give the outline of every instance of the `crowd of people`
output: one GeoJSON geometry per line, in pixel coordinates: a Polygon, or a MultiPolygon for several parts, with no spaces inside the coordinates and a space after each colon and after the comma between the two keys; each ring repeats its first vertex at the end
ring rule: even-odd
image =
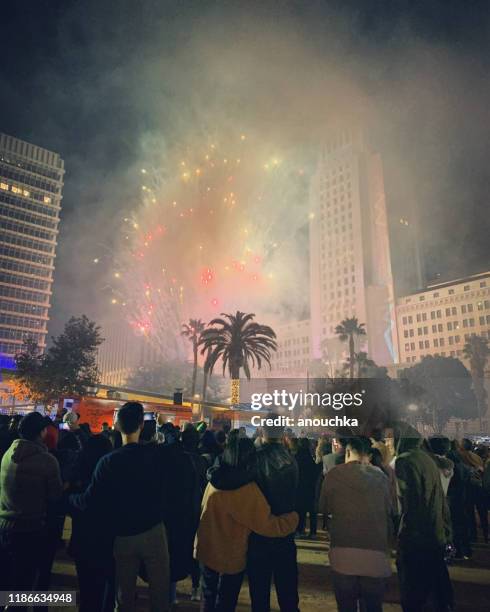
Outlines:
{"type": "Polygon", "coordinates": [[[378,429],[367,437],[343,431],[313,439],[276,426],[264,427],[249,439],[244,428],[215,432],[202,423],[187,423],[181,430],[169,422],[144,420],[143,405],[130,401],[119,409],[114,430],[105,423],[102,432],[94,436],[73,411],[65,413],[62,426],[37,412],[21,417],[4,418],[0,423],[0,591],[50,590],[52,566],[61,541],[66,517],[71,516],[71,536],[67,551],[73,557],[77,573],[80,612],[136,611],[138,577],[147,582],[151,612],[166,612],[176,603],[178,581],[192,577],[192,600],[201,602],[202,611],[232,612],[236,607],[243,580],[247,576],[252,611],[269,611],[272,583],[282,612],[299,612],[297,539],[318,537],[318,518],[327,531],[333,588],[339,612],[382,610],[386,581],[392,572],[391,558],[395,553],[401,602],[404,612],[421,612],[426,604],[441,612],[455,607],[447,563],[470,558],[479,527],[487,542],[490,489],[490,460],[488,447],[475,448],[470,440],[452,441],[442,435],[423,440],[417,430],[401,422],[389,444],[378,429]]]}

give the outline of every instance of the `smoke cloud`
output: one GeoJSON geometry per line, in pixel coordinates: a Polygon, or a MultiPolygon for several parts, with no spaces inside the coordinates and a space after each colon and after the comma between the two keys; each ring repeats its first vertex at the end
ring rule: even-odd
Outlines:
{"type": "MultiPolygon", "coordinates": [[[[228,309],[257,310],[271,320],[305,315],[307,278],[308,177],[314,170],[319,147],[328,130],[343,125],[362,125],[384,160],[388,210],[393,231],[392,250],[398,291],[411,287],[397,235],[399,217],[416,219],[427,275],[456,276],[489,267],[488,173],[490,110],[488,15],[482,10],[478,17],[455,8],[453,14],[444,13],[444,3],[426,2],[426,11],[397,9],[393,3],[309,2],[93,2],[56,4],[46,46],[24,85],[7,73],[0,83],[7,99],[7,115],[18,115],[5,130],[62,153],[67,169],[63,218],[57,264],[52,332],[70,315],[82,312],[99,319],[121,316],[122,303],[141,298],[148,283],[132,257],[150,229],[166,224],[161,247],[153,248],[155,266],[172,268],[177,276],[190,269],[197,284],[187,299],[186,314],[204,318],[213,315],[212,298],[228,309]],[[237,174],[243,209],[230,219],[204,223],[202,216],[184,231],[168,206],[176,199],[188,210],[205,179],[182,185],[182,160],[195,172],[214,143],[221,159],[239,159],[240,135],[247,135],[242,168],[237,174]],[[250,249],[260,259],[256,272],[263,282],[256,290],[247,282],[217,280],[216,293],[201,291],[199,271],[242,262],[247,241],[236,233],[248,222],[256,240],[250,249]],[[215,253],[199,262],[193,249],[201,232],[215,253]],[[138,277],[117,286],[114,273],[138,277]],[[276,159],[282,162],[268,174],[265,167],[276,159]],[[276,256],[268,247],[277,242],[283,246],[276,256]],[[141,170],[147,169],[151,183],[145,186],[141,170]],[[152,198],[163,209],[158,213],[151,210],[152,198]],[[261,211],[258,196],[263,196],[268,206],[261,211]],[[140,226],[125,234],[127,223],[140,226]]],[[[224,199],[225,178],[213,170],[212,184],[224,199]]],[[[179,278],[187,288],[194,280],[179,278]]]]}

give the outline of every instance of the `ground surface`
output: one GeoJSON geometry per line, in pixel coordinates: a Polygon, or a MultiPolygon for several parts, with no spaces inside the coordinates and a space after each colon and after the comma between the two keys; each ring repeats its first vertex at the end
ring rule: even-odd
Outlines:
{"type": "MultiPolygon", "coordinates": [[[[333,594],[328,563],[328,545],[325,532],[321,532],[317,541],[302,539],[297,541],[300,573],[300,606],[302,612],[333,612],[337,610],[333,594]]],[[[479,542],[475,547],[473,560],[450,566],[450,572],[455,592],[457,612],[490,612],[490,546],[479,542]]],[[[54,567],[53,588],[76,588],[77,583],[74,565],[64,550],[60,550],[54,567]]],[[[190,579],[178,584],[178,595],[179,603],[174,612],[198,612],[199,604],[190,602],[190,579]]],[[[385,612],[401,611],[397,586],[396,567],[389,582],[384,607],[385,612]]],[[[138,594],[138,610],[148,610],[147,588],[141,581],[138,594]]],[[[250,610],[247,585],[243,584],[238,611],[243,612],[250,610]]],[[[59,611],[74,612],[75,608],[52,608],[53,612],[59,611]]],[[[274,595],[271,600],[273,612],[279,610],[274,595]]],[[[65,530],[65,538],[70,533],[65,530]]]]}

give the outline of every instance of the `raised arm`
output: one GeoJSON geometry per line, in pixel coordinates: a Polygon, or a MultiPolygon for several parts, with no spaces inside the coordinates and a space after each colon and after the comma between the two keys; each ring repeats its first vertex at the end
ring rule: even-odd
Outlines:
{"type": "Polygon", "coordinates": [[[249,493],[245,499],[232,511],[232,515],[235,520],[257,534],[268,537],[283,537],[295,531],[298,523],[298,513],[292,512],[278,516],[271,514],[271,509],[266,499],[256,484],[252,483],[249,487],[249,493]]]}

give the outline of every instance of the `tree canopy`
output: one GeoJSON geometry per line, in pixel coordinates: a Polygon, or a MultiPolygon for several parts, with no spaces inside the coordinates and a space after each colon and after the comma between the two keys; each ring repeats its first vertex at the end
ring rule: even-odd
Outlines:
{"type": "Polygon", "coordinates": [[[452,417],[466,420],[476,418],[478,414],[478,408],[475,394],[472,387],[471,375],[460,360],[452,357],[432,356],[425,356],[420,362],[409,368],[403,370],[400,377],[405,381],[406,397],[407,401],[417,406],[418,415],[427,423],[431,424],[436,431],[440,432],[452,417]]]}
{"type": "Polygon", "coordinates": [[[52,338],[52,344],[45,353],[41,352],[37,344],[31,339],[26,340],[22,351],[16,356],[17,376],[29,391],[30,396],[34,401],[46,403],[50,401],[66,395],[84,395],[89,387],[97,385],[99,381],[99,374],[96,361],[97,355],[97,348],[103,341],[99,327],[84,315],[80,317],[73,317],[67,322],[63,331],[59,336],[52,338]]]}
{"type": "Polygon", "coordinates": [[[251,313],[247,314],[237,311],[235,315],[222,313],[222,318],[216,318],[210,321],[208,328],[201,333],[201,354],[206,355],[205,368],[212,372],[217,361],[221,359],[223,368],[223,374],[228,370],[231,379],[239,379],[241,368],[249,380],[251,367],[256,367],[260,370],[263,363],[270,365],[271,353],[277,350],[276,335],[272,328],[254,321],[255,314],[251,313]]]}

